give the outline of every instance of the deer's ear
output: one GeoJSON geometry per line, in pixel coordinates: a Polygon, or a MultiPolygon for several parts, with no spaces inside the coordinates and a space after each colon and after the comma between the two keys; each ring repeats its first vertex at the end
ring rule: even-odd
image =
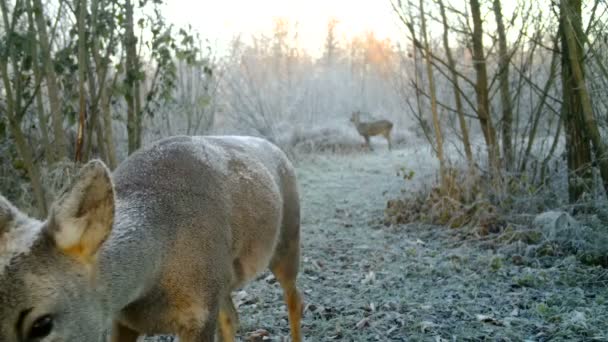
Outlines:
{"type": "Polygon", "coordinates": [[[83,167],[72,184],[53,205],[49,222],[50,234],[56,245],[62,252],[84,262],[91,262],[111,232],[114,216],[114,191],[109,170],[101,161],[93,160],[83,167]]]}

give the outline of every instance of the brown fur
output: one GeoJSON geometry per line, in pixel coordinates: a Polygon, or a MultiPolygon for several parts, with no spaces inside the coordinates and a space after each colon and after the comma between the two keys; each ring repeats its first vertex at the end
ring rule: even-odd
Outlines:
{"type": "Polygon", "coordinates": [[[380,120],[369,122],[360,122],[360,113],[361,112],[357,111],[352,113],[350,121],[355,124],[356,128],[358,132],[365,140],[365,145],[371,150],[373,150],[370,144],[370,137],[374,136],[381,135],[387,140],[389,150],[393,149],[392,148],[391,139],[391,131],[393,127],[393,123],[388,120],[380,120]]]}

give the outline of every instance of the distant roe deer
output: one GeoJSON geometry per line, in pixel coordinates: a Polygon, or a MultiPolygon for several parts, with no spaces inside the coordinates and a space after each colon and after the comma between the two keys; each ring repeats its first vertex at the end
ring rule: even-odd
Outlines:
{"type": "Polygon", "coordinates": [[[380,120],[369,122],[360,122],[360,111],[356,111],[352,113],[350,121],[354,123],[359,134],[364,137],[366,146],[371,150],[373,150],[370,144],[370,137],[373,136],[380,135],[384,136],[388,143],[389,150],[393,149],[392,148],[391,143],[391,132],[393,125],[392,121],[386,120],[380,120]]]}
{"type": "Polygon", "coordinates": [[[142,334],[176,333],[182,341],[213,341],[216,334],[224,341],[233,341],[239,320],[229,293],[269,266],[284,291],[293,341],[301,341],[300,326],[302,303],[296,284],[299,265],[300,212],[297,186],[293,166],[277,147],[262,139],[247,137],[181,137],[165,139],[132,155],[111,175],[101,161],[92,161],[84,166],[73,183],[53,205],[48,219],[43,222],[27,217],[0,195],[0,342],[62,341],[83,342],[101,341],[105,331],[112,325],[112,341],[134,341],[142,334]]]}

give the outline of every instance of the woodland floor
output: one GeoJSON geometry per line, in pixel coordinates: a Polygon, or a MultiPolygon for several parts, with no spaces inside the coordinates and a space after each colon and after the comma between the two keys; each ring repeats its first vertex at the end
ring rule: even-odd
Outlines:
{"type": "MultiPolygon", "coordinates": [[[[412,190],[429,183],[436,167],[428,150],[401,149],[388,153],[383,145],[374,151],[339,155],[312,155],[302,158],[297,164],[302,206],[302,262],[299,286],[307,302],[301,328],[306,341],[608,341],[608,273],[606,269],[583,265],[573,257],[556,257],[540,259],[514,258],[502,252],[499,246],[452,229],[414,224],[388,227],[383,224],[383,212],[388,199],[405,196],[412,190]],[[395,174],[402,165],[415,172],[413,179],[407,182],[395,174]]],[[[240,316],[239,338],[243,341],[289,341],[289,325],[280,287],[268,271],[233,296],[240,316]]]]}

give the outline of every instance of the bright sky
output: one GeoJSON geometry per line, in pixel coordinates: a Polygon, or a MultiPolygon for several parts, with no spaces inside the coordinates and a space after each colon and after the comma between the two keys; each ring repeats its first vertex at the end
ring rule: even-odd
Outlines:
{"type": "Polygon", "coordinates": [[[225,48],[230,39],[239,34],[246,38],[261,32],[271,33],[274,18],[286,18],[292,23],[298,23],[300,41],[303,48],[314,56],[319,56],[325,38],[328,20],[333,17],[339,20],[337,32],[339,36],[345,35],[351,37],[367,31],[373,31],[379,39],[390,37],[394,40],[402,35],[402,28],[399,28],[389,0],[230,0],[212,1],[190,0],[169,0],[165,14],[170,21],[180,26],[190,24],[200,33],[202,38],[207,38],[219,49],[225,48]]]}

